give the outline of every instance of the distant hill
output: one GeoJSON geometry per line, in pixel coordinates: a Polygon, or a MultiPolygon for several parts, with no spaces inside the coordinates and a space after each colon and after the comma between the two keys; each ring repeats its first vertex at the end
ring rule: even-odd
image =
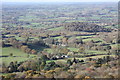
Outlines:
{"type": "Polygon", "coordinates": [[[91,23],[83,22],[71,22],[73,23],[68,23],[64,24],[65,29],[72,31],[79,31],[92,32],[111,32],[113,30],[109,28],[105,28],[101,26],[91,23]]]}

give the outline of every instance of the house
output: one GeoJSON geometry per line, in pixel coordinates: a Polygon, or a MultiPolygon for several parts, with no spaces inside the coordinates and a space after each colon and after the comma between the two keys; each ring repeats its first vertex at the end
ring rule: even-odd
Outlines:
{"type": "Polygon", "coordinates": [[[64,58],[68,58],[68,55],[63,55],[60,57],[64,58]]]}
{"type": "Polygon", "coordinates": [[[67,45],[64,44],[62,44],[60,45],[65,47],[67,45]]]}
{"type": "Polygon", "coordinates": [[[66,58],[70,57],[67,55],[63,55],[61,56],[54,56],[50,59],[54,60],[66,58]]]}

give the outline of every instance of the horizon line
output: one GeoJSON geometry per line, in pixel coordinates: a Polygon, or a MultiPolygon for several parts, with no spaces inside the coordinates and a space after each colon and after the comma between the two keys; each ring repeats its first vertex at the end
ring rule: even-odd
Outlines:
{"type": "MultiPolygon", "coordinates": [[[[22,3],[26,3],[27,2],[27,3],[31,2],[36,3],[37,2],[42,3],[97,3],[95,2],[102,3],[107,2],[107,3],[111,2],[109,3],[113,2],[117,2],[115,3],[119,2],[120,2],[120,1],[99,1],[89,2],[85,1],[87,2],[83,2],[77,1],[79,2],[74,1],[76,2],[70,2],[64,1],[62,2],[58,1],[54,2],[56,1],[51,2],[43,1],[44,2],[34,1],[36,2],[31,1],[19,1],[22,3]]],[[[8,2],[4,1],[1,3],[20,3],[18,2],[8,2]]]]}

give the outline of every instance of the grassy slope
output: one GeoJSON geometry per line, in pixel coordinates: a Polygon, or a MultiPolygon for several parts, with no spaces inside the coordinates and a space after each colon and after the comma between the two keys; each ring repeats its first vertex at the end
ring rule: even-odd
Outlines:
{"type": "Polygon", "coordinates": [[[34,55],[30,55],[30,57],[26,57],[28,56],[28,54],[23,52],[18,49],[17,49],[10,47],[4,47],[6,48],[2,48],[2,55],[5,56],[5,55],[9,57],[4,57],[0,58],[1,61],[2,59],[2,63],[3,62],[7,65],[12,61],[18,61],[19,62],[24,61],[30,59],[30,58],[36,56],[34,55]],[[17,57],[10,57],[9,54],[12,53],[14,54],[12,55],[17,57]]]}

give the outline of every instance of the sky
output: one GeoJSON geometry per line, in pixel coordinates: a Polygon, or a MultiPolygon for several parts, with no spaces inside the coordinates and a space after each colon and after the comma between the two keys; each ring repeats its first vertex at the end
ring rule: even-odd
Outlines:
{"type": "Polygon", "coordinates": [[[2,0],[2,2],[116,2],[120,1],[120,0],[2,0]]]}

